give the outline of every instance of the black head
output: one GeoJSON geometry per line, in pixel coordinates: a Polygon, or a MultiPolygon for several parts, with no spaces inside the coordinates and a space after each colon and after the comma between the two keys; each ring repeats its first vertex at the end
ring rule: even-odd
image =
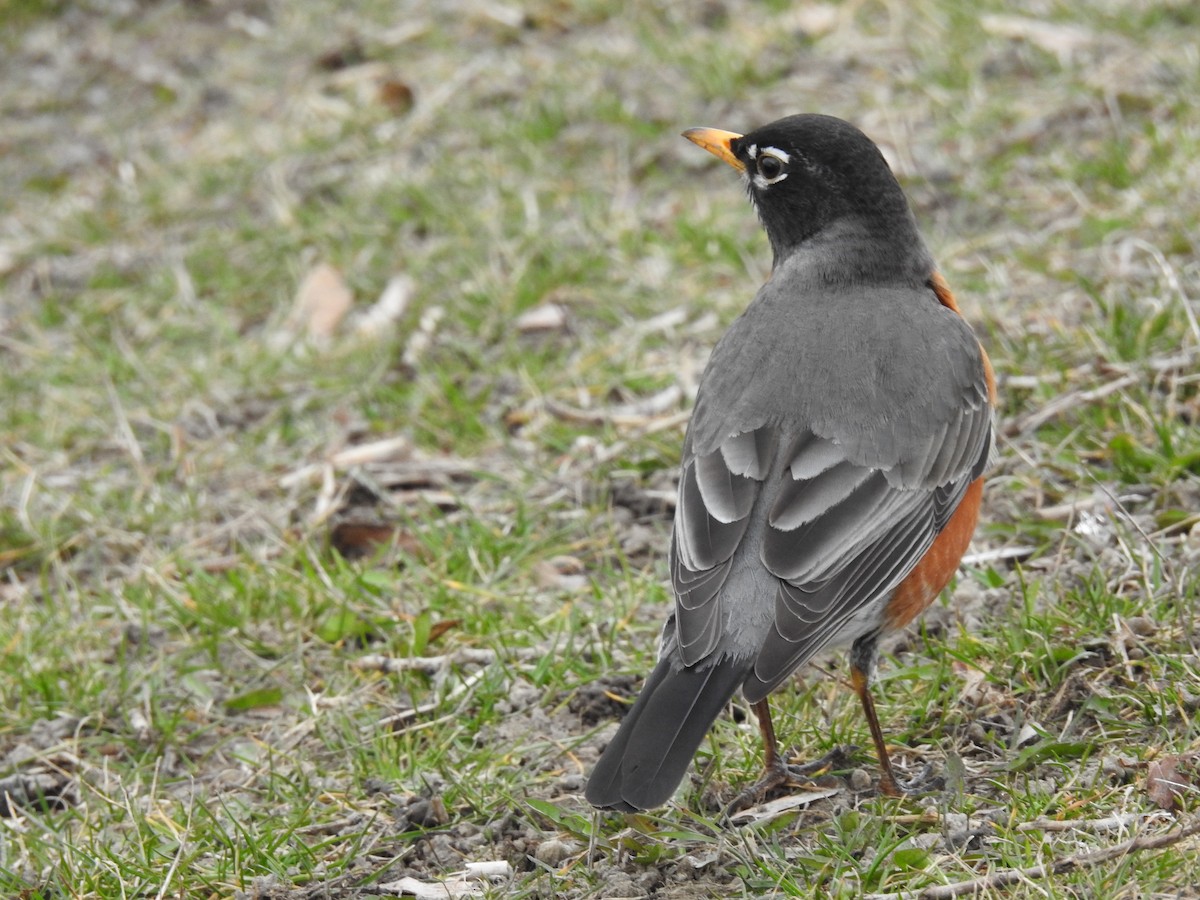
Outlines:
{"type": "Polygon", "coordinates": [[[846,225],[845,233],[863,235],[891,253],[907,250],[924,252],[907,200],[878,148],[865,134],[845,121],[830,116],[805,114],[786,117],[744,135],[704,128],[689,130],[683,134],[744,174],[749,192],[771,243],[777,262],[834,225],[846,225]]]}

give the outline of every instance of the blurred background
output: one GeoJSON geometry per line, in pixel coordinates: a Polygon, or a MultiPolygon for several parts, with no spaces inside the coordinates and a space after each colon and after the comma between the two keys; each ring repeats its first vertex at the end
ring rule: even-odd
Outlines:
{"type": "MultiPolygon", "coordinates": [[[[882,715],[899,742],[963,766],[952,814],[1013,824],[1080,810],[1152,824],[1189,794],[1199,681],[1191,619],[1197,591],[1200,166],[1200,8],[1194,2],[646,2],[80,2],[5,1],[0,9],[0,710],[0,893],[27,896],[354,896],[404,877],[443,881],[470,860],[505,860],[515,868],[502,890],[524,896],[675,896],[908,890],[1070,854],[1073,847],[1002,831],[954,845],[857,811],[862,798],[789,814],[752,838],[729,836],[689,813],[756,771],[753,728],[727,723],[701,757],[704,785],[584,866],[591,819],[580,794],[584,775],[650,663],[668,599],[662,583],[678,453],[696,380],[712,345],[769,272],[769,250],[735,174],[678,136],[698,124],[742,132],[796,111],[826,112],[855,122],[879,144],[908,193],[933,253],[997,366],[1003,436],[980,531],[954,597],[885,662],[882,715]],[[1166,759],[1181,790],[1166,790],[1147,770],[1166,759]]],[[[799,679],[780,729],[810,758],[838,743],[865,743],[851,696],[830,679],[799,679]]],[[[1138,868],[1133,882],[1168,891],[1196,882],[1195,866],[1138,868]]],[[[1057,896],[1086,896],[1111,870],[1063,875],[1057,896]]]]}

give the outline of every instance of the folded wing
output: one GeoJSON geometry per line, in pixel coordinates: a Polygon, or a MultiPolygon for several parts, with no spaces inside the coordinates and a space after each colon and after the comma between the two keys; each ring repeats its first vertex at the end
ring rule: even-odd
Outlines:
{"type": "Polygon", "coordinates": [[[762,698],[844,629],[856,614],[885,597],[910,573],[947,524],[969,486],[985,469],[991,448],[992,416],[983,383],[963,405],[960,417],[931,429],[930,437],[906,458],[877,466],[848,459],[840,441],[810,431],[785,435],[777,425],[765,425],[730,436],[713,452],[684,459],[670,558],[671,577],[676,596],[676,638],[683,663],[690,666],[720,651],[725,630],[738,625],[724,605],[740,600],[722,591],[739,553],[757,553],[751,564],[761,565],[777,580],[773,623],[743,688],[751,702],[762,698]]]}

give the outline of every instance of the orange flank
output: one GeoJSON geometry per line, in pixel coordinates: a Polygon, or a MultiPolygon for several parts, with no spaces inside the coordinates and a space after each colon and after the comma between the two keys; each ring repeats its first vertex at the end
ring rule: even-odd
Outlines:
{"type": "Polygon", "coordinates": [[[945,587],[957,569],[974,533],[980,510],[984,478],[975,479],[967,489],[962,500],[945,527],[913,570],[897,587],[885,610],[889,629],[901,629],[927,608],[945,587]]]}

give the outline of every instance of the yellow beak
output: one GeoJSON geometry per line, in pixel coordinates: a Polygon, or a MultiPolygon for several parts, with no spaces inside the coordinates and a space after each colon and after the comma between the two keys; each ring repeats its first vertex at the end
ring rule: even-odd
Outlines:
{"type": "Polygon", "coordinates": [[[689,129],[682,133],[684,137],[711,153],[740,172],[745,172],[745,166],[734,154],[731,148],[731,142],[743,136],[732,132],[709,128],[700,127],[689,129]]]}

